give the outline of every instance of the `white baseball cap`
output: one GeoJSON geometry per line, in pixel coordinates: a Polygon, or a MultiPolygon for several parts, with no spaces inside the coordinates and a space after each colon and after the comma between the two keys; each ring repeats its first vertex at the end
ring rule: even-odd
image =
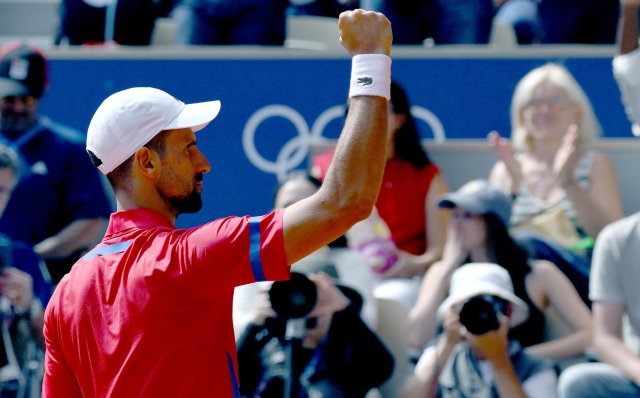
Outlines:
{"type": "Polygon", "coordinates": [[[438,309],[437,313],[439,317],[443,317],[445,312],[454,305],[461,304],[476,296],[485,294],[499,297],[514,304],[512,313],[510,316],[510,326],[513,327],[523,322],[528,318],[529,312],[528,305],[514,294],[512,281],[507,270],[497,264],[487,263],[470,263],[461,266],[453,273],[450,285],[449,296],[443,302],[438,309]]]}
{"type": "Polygon", "coordinates": [[[95,113],[88,128],[86,148],[93,162],[104,174],[108,174],[130,157],[163,130],[190,128],[195,132],[201,130],[213,120],[219,112],[221,105],[220,101],[213,101],[191,104],[185,104],[169,94],[161,90],[148,87],[136,87],[115,93],[104,100],[95,113]]]}

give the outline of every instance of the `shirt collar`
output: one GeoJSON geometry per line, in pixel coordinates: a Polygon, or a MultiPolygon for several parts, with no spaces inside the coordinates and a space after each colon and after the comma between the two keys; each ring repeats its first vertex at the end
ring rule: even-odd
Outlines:
{"type": "Polygon", "coordinates": [[[160,213],[152,210],[138,208],[140,209],[122,210],[111,214],[109,225],[106,232],[107,236],[129,229],[134,228],[141,229],[139,228],[162,227],[176,229],[169,219],[160,213]]]}

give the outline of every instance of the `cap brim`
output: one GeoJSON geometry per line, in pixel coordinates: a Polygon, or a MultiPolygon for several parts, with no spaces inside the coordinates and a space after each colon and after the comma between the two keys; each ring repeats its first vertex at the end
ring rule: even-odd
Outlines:
{"type": "Polygon", "coordinates": [[[461,194],[456,192],[441,195],[438,201],[438,207],[443,208],[452,208],[459,207],[467,211],[477,214],[484,214],[486,210],[479,201],[469,195],[465,194],[461,194]]]}
{"type": "Polygon", "coordinates": [[[209,101],[209,102],[186,104],[180,114],[166,126],[165,125],[164,130],[180,129],[185,128],[190,128],[195,132],[200,130],[207,126],[219,113],[221,106],[220,101],[209,101]]]}
{"type": "Polygon", "coordinates": [[[29,94],[29,90],[27,86],[14,80],[8,78],[0,77],[0,98],[3,98],[11,96],[21,96],[29,94]]]}

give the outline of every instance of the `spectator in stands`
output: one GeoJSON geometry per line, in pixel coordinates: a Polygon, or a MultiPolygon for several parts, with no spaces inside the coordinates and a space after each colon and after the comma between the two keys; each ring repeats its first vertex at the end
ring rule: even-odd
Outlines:
{"type": "MultiPolygon", "coordinates": [[[[312,311],[305,316],[304,334],[298,343],[295,339],[285,340],[285,330],[286,320],[276,313],[272,307],[273,297],[263,293],[256,302],[253,320],[240,340],[238,351],[238,363],[241,395],[249,397],[345,397],[364,398],[369,390],[378,386],[388,379],[393,372],[394,358],[377,336],[362,321],[358,313],[357,298],[350,300],[333,282],[327,274],[320,273],[309,276],[317,291],[317,299],[312,311]],[[292,382],[290,390],[284,388],[288,379],[292,382]],[[287,361],[287,355],[291,355],[291,361],[287,361]]],[[[297,282],[294,272],[291,281],[277,283],[290,285],[297,282]]]]}
{"type": "Polygon", "coordinates": [[[615,40],[615,35],[618,17],[618,0],[546,0],[538,2],[541,25],[544,33],[542,42],[550,44],[580,43],[585,44],[613,44],[615,40]]]}
{"type": "Polygon", "coordinates": [[[46,261],[54,281],[58,281],[69,269],[83,251],[97,242],[104,232],[111,208],[100,178],[86,153],[82,134],[38,115],[39,103],[48,84],[47,61],[37,49],[18,43],[8,43],[0,49],[0,139],[18,151],[23,160],[22,176],[9,202],[4,216],[0,221],[0,232],[6,233],[13,239],[34,245],[34,250],[46,261]]]}
{"type": "Polygon", "coordinates": [[[425,275],[416,306],[410,311],[407,331],[410,346],[418,349],[436,336],[438,325],[436,311],[445,299],[454,274],[460,268],[465,268],[467,263],[488,262],[497,264],[508,270],[516,295],[529,306],[529,317],[520,325],[511,329],[510,337],[519,341],[528,353],[558,359],[577,357],[583,354],[591,340],[591,316],[588,308],[582,301],[569,281],[553,264],[547,261],[529,259],[525,250],[516,244],[507,231],[507,225],[511,211],[511,200],[504,190],[483,180],[475,180],[466,184],[456,192],[439,197],[439,207],[452,209],[452,216],[449,225],[447,240],[442,260],[434,264],[425,275]],[[555,308],[560,316],[573,330],[572,334],[550,341],[542,341],[545,327],[545,311],[551,307],[555,308]]]}
{"type": "Polygon", "coordinates": [[[526,318],[528,309],[526,303],[516,296],[508,272],[498,265],[487,263],[475,263],[458,269],[452,274],[449,297],[441,305],[438,312],[444,319],[444,332],[436,345],[427,349],[416,366],[414,373],[407,383],[402,394],[402,398],[437,397],[505,397],[554,398],[556,394],[557,373],[553,361],[530,355],[522,350],[517,342],[510,340],[508,336],[509,329],[521,324],[526,318]],[[496,323],[485,327],[481,321],[483,318],[496,323]],[[482,303],[487,304],[487,310],[482,309],[482,303]]]}
{"type": "Polygon", "coordinates": [[[288,0],[184,0],[176,9],[173,16],[177,24],[177,44],[186,45],[283,45],[285,38],[285,10],[289,4],[288,0]]]}
{"type": "MultiPolygon", "coordinates": [[[[18,397],[18,391],[24,392],[24,397],[33,397],[40,396],[42,377],[44,339],[43,335],[44,309],[50,299],[53,288],[49,274],[43,262],[33,251],[29,245],[9,239],[6,235],[0,234],[0,337],[0,397],[18,397]],[[8,336],[11,341],[2,341],[8,336]]],[[[19,178],[20,168],[18,155],[7,146],[0,144],[0,217],[1,217],[19,178]]]]}
{"type": "Polygon", "coordinates": [[[529,72],[519,82],[514,93],[511,106],[511,144],[494,131],[487,137],[500,159],[491,170],[490,181],[508,190],[515,197],[510,223],[513,232],[519,231],[515,236],[530,246],[534,258],[549,260],[558,266],[570,279],[585,302],[588,303],[588,278],[590,266],[590,253],[594,239],[605,225],[622,217],[622,210],[614,166],[606,155],[586,148],[600,135],[600,127],[588,98],[578,83],[566,68],[558,64],[548,63],[529,72]]]}
{"type": "Polygon", "coordinates": [[[543,35],[542,29],[540,25],[540,19],[538,11],[538,0],[494,0],[497,10],[495,17],[497,21],[513,26],[517,39],[518,44],[531,44],[541,42],[543,35]]]}
{"type": "MultiPolygon", "coordinates": [[[[593,345],[601,362],[576,365],[565,370],[561,376],[558,389],[559,398],[577,398],[640,397],[640,346],[638,342],[640,327],[640,297],[638,297],[638,281],[640,281],[640,265],[637,260],[640,255],[640,212],[608,225],[598,236],[594,250],[590,286],[590,297],[593,302],[594,339],[593,345]],[[628,316],[628,325],[622,320],[628,316]]],[[[639,90],[637,68],[638,54],[638,11],[640,7],[640,0],[620,0],[622,13],[619,38],[619,54],[614,61],[614,72],[621,85],[623,96],[627,103],[629,115],[633,122],[637,123],[639,90]],[[636,62],[636,67],[631,66],[636,62]]]]}
{"type": "Polygon", "coordinates": [[[622,12],[619,30],[619,34],[618,45],[619,55],[614,58],[613,65],[614,75],[619,85],[622,95],[622,100],[627,114],[632,124],[632,131],[635,136],[640,136],[640,75],[638,72],[640,69],[640,49],[638,49],[639,32],[638,21],[640,9],[640,1],[636,0],[621,0],[621,8],[622,12]]]}
{"type": "MultiPolygon", "coordinates": [[[[437,166],[431,162],[420,142],[420,138],[416,122],[410,111],[411,106],[406,91],[396,82],[391,83],[391,99],[388,103],[388,126],[387,161],[381,189],[376,204],[377,212],[387,225],[391,233],[391,237],[397,248],[398,261],[380,276],[385,280],[376,289],[375,296],[399,299],[409,308],[413,306],[419,289],[420,279],[429,266],[441,258],[446,236],[447,214],[438,209],[436,199],[439,195],[449,191],[447,183],[437,166]]],[[[333,153],[329,152],[317,156],[313,161],[312,174],[322,180],[330,164],[333,153]]]]}
{"type": "Polygon", "coordinates": [[[496,18],[500,21],[512,24],[520,44],[528,44],[540,42],[550,44],[567,44],[571,43],[584,44],[612,44],[615,39],[615,34],[618,12],[617,0],[493,0],[498,8],[496,18]]]}
{"type": "Polygon", "coordinates": [[[427,37],[433,37],[436,44],[484,44],[488,43],[495,10],[492,0],[416,0],[412,1],[396,0],[360,0],[361,8],[381,12],[387,16],[394,27],[394,44],[422,44],[427,37]]]}
{"type": "Polygon", "coordinates": [[[286,11],[288,15],[305,15],[316,16],[333,17],[338,18],[340,13],[347,10],[353,10],[359,7],[359,0],[289,0],[290,4],[286,11]]]}
{"type": "Polygon", "coordinates": [[[62,0],[60,7],[60,25],[56,39],[56,45],[65,40],[71,45],[94,44],[108,42],[114,42],[121,45],[149,45],[157,17],[165,17],[169,14],[177,0],[62,0]]]}
{"type": "MultiPolygon", "coordinates": [[[[292,270],[307,273],[315,273],[322,271],[335,278],[342,285],[355,289],[360,295],[363,301],[360,313],[365,323],[374,330],[377,320],[377,308],[375,299],[373,295],[374,279],[373,272],[355,250],[346,247],[345,239],[341,238],[294,264],[292,270]]],[[[321,183],[305,171],[299,170],[291,173],[286,180],[281,183],[276,191],[275,202],[275,210],[285,208],[312,195],[319,190],[321,183]]],[[[234,298],[233,316],[235,333],[238,338],[252,319],[256,298],[271,286],[270,282],[259,282],[259,283],[240,286],[235,289],[234,298]]]]}

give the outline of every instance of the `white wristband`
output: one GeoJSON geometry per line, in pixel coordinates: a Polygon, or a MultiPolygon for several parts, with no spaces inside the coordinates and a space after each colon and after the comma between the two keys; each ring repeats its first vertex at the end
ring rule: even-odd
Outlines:
{"type": "Polygon", "coordinates": [[[391,68],[391,58],[383,54],[361,54],[353,57],[352,62],[352,69],[349,97],[362,96],[380,96],[390,100],[391,68]]]}

